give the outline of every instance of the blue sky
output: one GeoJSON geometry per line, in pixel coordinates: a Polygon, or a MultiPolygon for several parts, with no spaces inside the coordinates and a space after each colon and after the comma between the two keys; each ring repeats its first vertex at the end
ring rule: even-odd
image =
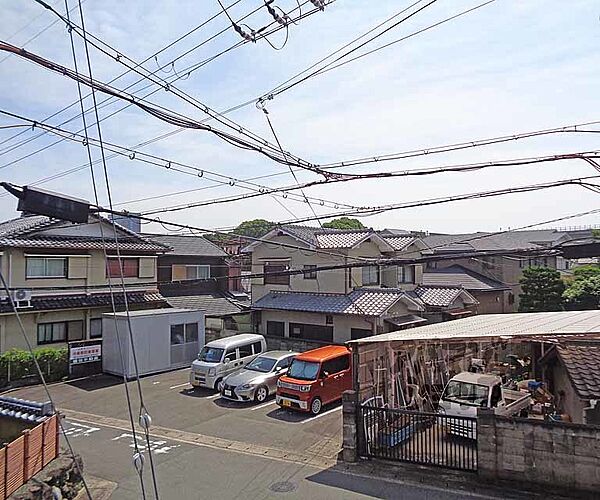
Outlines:
{"type": "MultiPolygon", "coordinates": [[[[597,1],[498,0],[492,4],[439,27],[303,83],[269,102],[268,111],[284,148],[312,162],[323,163],[600,120],[600,27],[597,1]]],[[[288,44],[278,52],[263,41],[229,52],[176,85],[218,111],[256,97],[413,2],[337,0],[333,5],[290,28],[288,44]]],[[[532,193],[388,212],[363,219],[364,225],[455,232],[516,227],[599,207],[598,195],[575,185],[532,193]]],[[[352,205],[373,206],[592,175],[598,172],[581,160],[475,172],[337,184],[309,189],[306,194],[352,205]]],[[[164,2],[86,0],[83,4],[87,29],[134,60],[142,60],[220,10],[216,0],[164,2]]],[[[119,157],[108,162],[114,202],[121,208],[143,210],[246,192],[236,186],[213,187],[192,193],[135,203],[131,200],[178,191],[211,186],[212,182],[119,157]]],[[[146,147],[143,151],[240,178],[280,172],[284,174],[267,180],[272,187],[293,184],[293,179],[285,167],[251,152],[239,150],[201,131],[185,131],[146,147]]],[[[76,83],[19,58],[0,55],[0,108],[41,120],[77,99],[76,83]]],[[[355,167],[354,172],[405,169],[600,149],[597,135],[562,134],[428,157],[355,167]]],[[[86,148],[69,140],[2,169],[7,164],[57,140],[48,134],[12,151],[3,153],[15,140],[0,145],[0,180],[25,184],[86,163],[86,148]]],[[[280,220],[311,215],[307,204],[284,200],[287,210],[267,196],[250,200],[171,213],[163,218],[210,228],[234,226],[250,217],[280,220]]],[[[1,39],[20,46],[56,19],[32,0],[2,1],[1,39]]],[[[104,139],[129,147],[175,129],[137,109],[130,108],[101,123],[104,139]]],[[[480,3],[475,0],[440,0],[367,47],[376,47],[480,3]]],[[[60,21],[31,42],[25,48],[72,68],[69,35],[60,21]]],[[[164,64],[227,26],[226,16],[221,16],[159,56],[158,63],[164,64]]],[[[84,169],[41,186],[76,196],[92,199],[89,170],[84,169]]],[[[183,58],[175,66],[176,72],[206,58],[240,40],[231,29],[183,58]]],[[[263,114],[251,105],[228,116],[268,139],[273,140],[263,114]]],[[[91,48],[94,77],[106,83],[126,68],[91,48]]],[[[161,90],[148,99],[191,117],[203,119],[202,112],[167,92],[161,90]]],[[[259,6],[263,0],[243,0],[230,11],[235,20],[259,6]]],[[[246,22],[255,29],[272,21],[264,7],[246,22]]],[[[0,209],[3,219],[14,215],[15,199],[2,195],[0,209]]],[[[559,225],[596,224],[598,219],[590,216],[559,225]]],[[[113,84],[121,89],[138,79],[129,74],[113,84]]],[[[74,115],[74,108],[50,120],[55,125],[74,115]]],[[[298,6],[294,0],[275,0],[286,11],[298,6]]],[[[75,37],[80,68],[84,63],[82,42],[75,37]]],[[[0,141],[7,139],[20,129],[0,129],[0,141]]],[[[100,110],[103,117],[123,104],[115,103],[100,110]]],[[[80,130],[80,118],[64,126],[70,130],[80,130]]],[[[302,171],[299,180],[314,180],[316,175],[302,171]]],[[[49,2],[64,14],[64,0],[49,2]]],[[[0,126],[14,124],[16,120],[0,117],[0,126]]],[[[282,32],[272,36],[274,45],[283,42],[282,32]]],[[[144,67],[154,71],[158,64],[152,59],[144,67]]],[[[18,140],[35,136],[38,132],[26,131],[18,140]]],[[[105,189],[101,184],[101,203],[106,203],[105,189]]],[[[316,206],[319,213],[331,210],[316,206]]]]}

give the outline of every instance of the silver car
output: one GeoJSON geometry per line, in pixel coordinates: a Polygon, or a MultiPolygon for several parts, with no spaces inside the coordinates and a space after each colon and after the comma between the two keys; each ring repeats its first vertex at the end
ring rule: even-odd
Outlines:
{"type": "Polygon", "coordinates": [[[277,381],[280,377],[286,373],[291,362],[298,353],[287,351],[271,351],[260,355],[253,360],[242,369],[226,377],[223,381],[221,392],[221,397],[231,400],[238,401],[251,401],[264,402],[268,396],[275,393],[277,381]]]}

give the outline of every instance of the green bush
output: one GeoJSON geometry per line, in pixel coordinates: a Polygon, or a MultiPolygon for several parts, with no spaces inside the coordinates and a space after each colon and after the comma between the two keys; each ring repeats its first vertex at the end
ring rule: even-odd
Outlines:
{"type": "MultiPolygon", "coordinates": [[[[17,349],[11,349],[0,355],[0,385],[5,385],[10,382],[26,378],[32,378],[39,379],[33,357],[29,351],[17,349]]],[[[34,350],[34,354],[42,371],[46,381],[51,382],[60,380],[68,375],[68,348],[59,348],[45,347],[34,350]]]]}

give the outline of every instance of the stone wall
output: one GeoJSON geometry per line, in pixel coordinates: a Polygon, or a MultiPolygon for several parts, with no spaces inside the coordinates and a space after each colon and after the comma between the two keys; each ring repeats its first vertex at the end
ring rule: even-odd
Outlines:
{"type": "Polygon", "coordinates": [[[527,419],[501,417],[488,410],[480,409],[478,415],[477,431],[478,435],[478,471],[482,478],[493,480],[508,480],[530,485],[538,484],[566,490],[575,490],[600,491],[600,426],[594,426],[566,423],[556,423],[527,419]]]}
{"type": "Polygon", "coordinates": [[[342,460],[346,462],[356,462],[358,459],[358,445],[357,438],[356,415],[356,403],[355,405],[356,392],[352,390],[348,390],[343,393],[343,405],[342,409],[343,413],[342,454],[342,460]]]}

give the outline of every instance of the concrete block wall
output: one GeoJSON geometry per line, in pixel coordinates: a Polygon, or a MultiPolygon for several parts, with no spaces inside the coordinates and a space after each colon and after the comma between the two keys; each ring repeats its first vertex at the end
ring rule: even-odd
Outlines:
{"type": "Polygon", "coordinates": [[[478,473],[483,478],[493,480],[497,479],[515,481],[528,484],[538,484],[568,490],[600,491],[600,426],[595,426],[565,423],[551,423],[543,421],[495,416],[493,412],[479,409],[477,425],[478,439],[478,473]]]}
{"type": "Polygon", "coordinates": [[[358,445],[357,438],[356,415],[356,408],[355,404],[356,398],[356,392],[352,390],[348,390],[343,393],[342,399],[343,403],[342,412],[343,417],[342,442],[342,460],[346,462],[356,462],[358,459],[358,445]]]}

